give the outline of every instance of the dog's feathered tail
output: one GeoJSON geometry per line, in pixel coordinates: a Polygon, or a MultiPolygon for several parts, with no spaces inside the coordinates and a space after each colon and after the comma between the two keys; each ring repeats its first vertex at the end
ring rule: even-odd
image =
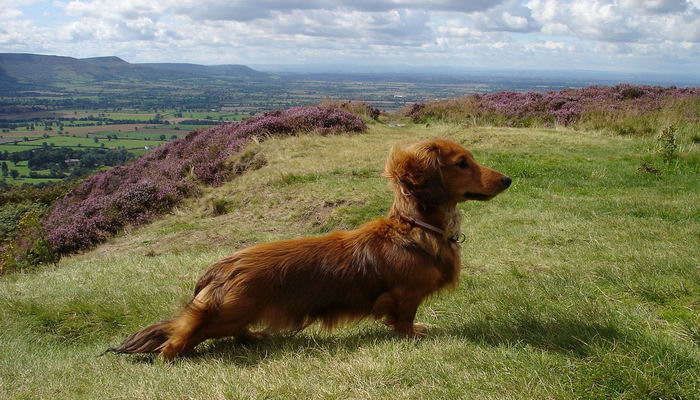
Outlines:
{"type": "Polygon", "coordinates": [[[172,320],[163,320],[140,330],[127,337],[119,346],[107,348],[106,352],[121,353],[151,353],[158,352],[164,343],[169,339],[171,332],[172,320]]]}

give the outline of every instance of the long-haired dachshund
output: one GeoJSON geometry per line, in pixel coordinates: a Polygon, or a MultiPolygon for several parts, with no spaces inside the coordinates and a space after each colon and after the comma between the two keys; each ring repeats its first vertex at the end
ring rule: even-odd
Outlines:
{"type": "Polygon", "coordinates": [[[394,201],[387,217],[368,222],[356,230],[334,232],[322,237],[303,238],[256,245],[236,252],[212,265],[197,282],[192,300],[176,318],[156,323],[131,335],[120,345],[108,350],[120,353],[159,353],[168,360],[190,350],[206,339],[232,336],[240,338],[260,337],[262,333],[249,330],[250,326],[262,326],[267,331],[300,330],[317,321],[329,329],[341,323],[370,316],[382,320],[398,334],[407,337],[423,337],[426,332],[425,326],[413,323],[417,308],[426,297],[438,290],[456,285],[459,277],[460,257],[459,251],[460,221],[457,204],[466,200],[489,200],[510,186],[512,179],[492,169],[479,165],[463,146],[447,140],[432,140],[415,143],[405,148],[394,147],[386,162],[384,175],[389,179],[394,190],[394,201]]]}

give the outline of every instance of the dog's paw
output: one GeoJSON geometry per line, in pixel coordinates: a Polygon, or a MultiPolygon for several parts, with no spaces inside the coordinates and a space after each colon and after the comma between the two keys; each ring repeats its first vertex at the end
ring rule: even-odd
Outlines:
{"type": "Polygon", "coordinates": [[[414,339],[418,339],[426,337],[428,330],[428,326],[424,324],[418,323],[413,324],[398,324],[393,327],[396,333],[407,338],[414,339]]]}
{"type": "Polygon", "coordinates": [[[267,338],[269,335],[267,332],[263,331],[255,331],[247,330],[245,333],[238,338],[238,341],[246,343],[259,341],[267,338]]]}
{"type": "Polygon", "coordinates": [[[414,324],[413,324],[411,337],[414,338],[418,339],[426,337],[428,333],[428,325],[420,323],[416,323],[414,324]]]}

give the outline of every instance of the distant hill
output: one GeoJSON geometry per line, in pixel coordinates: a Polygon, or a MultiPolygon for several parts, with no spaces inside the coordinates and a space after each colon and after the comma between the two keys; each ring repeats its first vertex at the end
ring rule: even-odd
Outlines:
{"type": "Polygon", "coordinates": [[[125,66],[130,64],[119,57],[113,56],[105,56],[107,57],[102,57],[82,58],[78,60],[86,62],[96,65],[105,66],[125,66]]]}
{"type": "Polygon", "coordinates": [[[0,87],[3,88],[9,88],[11,89],[17,87],[18,85],[17,81],[13,78],[7,74],[7,73],[4,69],[0,68],[0,87]]]}
{"type": "Polygon", "coordinates": [[[30,54],[0,53],[0,91],[10,89],[36,89],[44,87],[60,87],[73,84],[87,84],[111,81],[140,82],[153,82],[200,78],[235,79],[266,79],[269,75],[242,65],[223,65],[209,66],[193,64],[161,63],[130,63],[114,56],[78,59],[70,57],[30,54]]]}
{"type": "Polygon", "coordinates": [[[184,63],[142,63],[137,65],[152,68],[161,71],[171,71],[186,74],[215,77],[248,77],[263,78],[269,76],[268,74],[254,70],[249,67],[242,65],[218,65],[208,66],[196,64],[184,63]]]}

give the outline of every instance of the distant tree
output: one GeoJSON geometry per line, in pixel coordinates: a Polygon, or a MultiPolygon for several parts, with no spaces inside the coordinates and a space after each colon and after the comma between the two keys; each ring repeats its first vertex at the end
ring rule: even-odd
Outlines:
{"type": "Polygon", "coordinates": [[[19,171],[15,169],[11,169],[13,170],[10,170],[10,175],[13,179],[17,179],[19,176],[19,171]]]}
{"type": "Polygon", "coordinates": [[[28,140],[29,142],[29,138],[25,136],[24,138],[23,136],[23,141],[27,142],[28,140]]]}
{"type": "Polygon", "coordinates": [[[162,141],[166,140],[166,136],[167,135],[163,134],[159,136],[160,140],[164,140],[162,141]]]}
{"type": "Polygon", "coordinates": [[[0,165],[0,169],[2,173],[3,176],[7,177],[9,174],[9,168],[6,161],[3,161],[0,165]]]}
{"type": "Polygon", "coordinates": [[[93,139],[94,143],[99,143],[99,139],[96,137],[94,138],[93,139]]]}

